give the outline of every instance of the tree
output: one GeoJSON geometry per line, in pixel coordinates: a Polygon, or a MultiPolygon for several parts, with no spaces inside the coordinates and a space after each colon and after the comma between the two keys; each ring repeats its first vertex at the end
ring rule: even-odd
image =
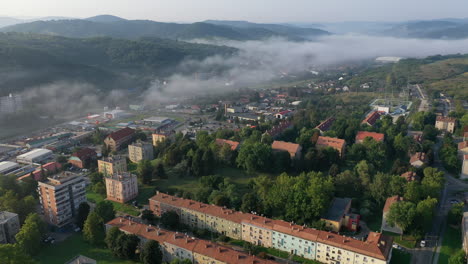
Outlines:
{"type": "Polygon", "coordinates": [[[167,179],[167,176],[165,171],[164,166],[162,163],[158,163],[156,167],[154,168],[153,173],[153,179],[167,179]]]}
{"type": "Polygon", "coordinates": [[[103,182],[104,177],[102,173],[96,172],[94,172],[89,175],[89,178],[92,184],[94,185],[100,182],[103,182]]]}
{"type": "Polygon", "coordinates": [[[90,207],[88,203],[86,202],[84,202],[79,205],[79,206],[76,219],[77,226],[81,229],[83,229],[84,222],[85,222],[87,218],[90,211],[90,207]]]}
{"type": "Polygon", "coordinates": [[[151,162],[148,160],[143,160],[138,163],[137,171],[140,182],[147,184],[151,183],[152,175],[153,167],[152,169],[151,162]]]}
{"type": "Polygon", "coordinates": [[[149,240],[151,241],[146,242],[140,254],[140,261],[144,264],[158,264],[162,263],[162,259],[163,255],[158,242],[153,240],[149,240]]]}
{"type": "Polygon", "coordinates": [[[254,192],[247,192],[242,198],[242,203],[241,208],[240,208],[242,212],[248,213],[253,212],[261,212],[261,203],[256,193],[254,192]]]}
{"type": "Polygon", "coordinates": [[[115,211],[113,205],[110,201],[102,201],[98,203],[97,203],[95,208],[94,211],[103,221],[105,223],[115,218],[115,211]]]}
{"type": "Polygon", "coordinates": [[[120,246],[122,246],[122,250],[121,254],[123,257],[123,258],[131,260],[135,259],[136,253],[140,239],[135,235],[133,234],[129,235],[125,235],[125,239],[123,244],[120,246]]]}
{"type": "Polygon", "coordinates": [[[15,236],[18,246],[26,253],[33,256],[37,254],[41,247],[41,239],[45,231],[45,226],[43,222],[37,214],[33,213],[28,215],[25,221],[18,234],[15,236]]]}
{"type": "Polygon", "coordinates": [[[84,224],[83,231],[83,235],[84,239],[93,245],[99,245],[103,242],[105,237],[104,224],[103,219],[95,212],[91,212],[88,216],[84,224]]]}
{"type": "Polygon", "coordinates": [[[402,229],[404,233],[410,225],[411,226],[416,215],[416,209],[414,204],[410,202],[404,201],[398,201],[400,202],[393,203],[390,207],[389,213],[387,214],[386,219],[389,224],[393,226],[397,226],[402,229]]]}
{"type": "Polygon", "coordinates": [[[176,212],[172,211],[170,211],[163,213],[161,216],[161,224],[171,229],[176,229],[179,224],[179,216],[176,212]]]}
{"type": "Polygon", "coordinates": [[[421,201],[417,204],[416,209],[417,217],[418,221],[422,226],[425,230],[429,230],[431,227],[434,212],[434,208],[435,208],[438,202],[436,198],[428,198],[426,199],[421,201]]]}
{"type": "Polygon", "coordinates": [[[448,263],[449,264],[466,264],[466,255],[463,249],[459,250],[449,258],[448,263]]]}
{"type": "Polygon", "coordinates": [[[269,169],[272,155],[272,151],[271,146],[257,142],[258,143],[247,143],[243,145],[239,152],[238,156],[236,160],[238,166],[250,172],[260,171],[264,171],[269,169]]]}
{"type": "Polygon", "coordinates": [[[370,185],[372,181],[373,171],[373,166],[369,164],[368,164],[366,160],[361,160],[355,167],[355,171],[358,176],[360,180],[362,185],[366,188],[370,185]]]}
{"type": "Polygon", "coordinates": [[[113,226],[108,231],[105,238],[105,242],[107,246],[110,250],[114,252],[114,251],[117,246],[117,240],[120,235],[124,233],[118,228],[119,227],[113,226]]]}
{"type": "Polygon", "coordinates": [[[154,220],[154,215],[152,211],[147,209],[146,209],[142,211],[141,219],[147,222],[148,223],[152,223],[154,220]]]}
{"type": "Polygon", "coordinates": [[[424,177],[421,182],[422,188],[425,193],[424,197],[429,196],[434,198],[438,197],[443,187],[445,182],[444,173],[439,171],[436,168],[428,167],[423,170],[424,177]]]}
{"type": "Polygon", "coordinates": [[[0,244],[0,263],[5,264],[33,264],[38,263],[32,259],[28,254],[24,252],[18,244],[0,244]]]}
{"type": "Polygon", "coordinates": [[[95,186],[92,186],[92,191],[95,193],[105,196],[107,191],[106,192],[106,187],[104,183],[103,182],[99,182],[93,185],[95,186]]]}

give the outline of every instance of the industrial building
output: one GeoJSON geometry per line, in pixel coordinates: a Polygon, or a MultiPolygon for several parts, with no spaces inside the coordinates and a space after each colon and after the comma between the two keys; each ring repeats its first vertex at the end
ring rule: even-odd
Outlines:
{"type": "Polygon", "coordinates": [[[0,174],[7,175],[12,172],[16,170],[20,167],[17,163],[9,161],[3,161],[5,162],[0,162],[0,174]]]}
{"type": "Polygon", "coordinates": [[[35,149],[31,151],[18,156],[17,157],[16,159],[18,163],[28,164],[37,163],[42,163],[47,160],[52,159],[53,155],[52,151],[47,149],[35,149]]]}

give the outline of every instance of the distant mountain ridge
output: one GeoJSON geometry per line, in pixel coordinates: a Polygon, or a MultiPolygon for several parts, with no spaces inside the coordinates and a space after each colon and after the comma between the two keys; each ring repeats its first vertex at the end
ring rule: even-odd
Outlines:
{"type": "Polygon", "coordinates": [[[396,25],[388,29],[381,32],[381,35],[387,35],[396,37],[411,38],[445,39],[461,39],[468,38],[468,20],[464,19],[450,19],[446,20],[417,21],[403,23],[396,25]]]}
{"type": "Polygon", "coordinates": [[[199,22],[191,24],[167,23],[151,21],[152,20],[128,20],[114,16],[108,15],[101,15],[85,19],[60,20],[46,21],[37,21],[29,23],[22,23],[1,28],[0,32],[14,32],[44,34],[83,38],[101,36],[107,36],[117,38],[136,39],[142,37],[152,37],[187,40],[206,38],[217,38],[235,40],[258,40],[273,37],[283,37],[292,40],[302,40],[331,34],[323,30],[312,28],[303,28],[290,26],[271,24],[259,24],[246,22],[247,26],[242,27],[220,22],[199,22]]]}

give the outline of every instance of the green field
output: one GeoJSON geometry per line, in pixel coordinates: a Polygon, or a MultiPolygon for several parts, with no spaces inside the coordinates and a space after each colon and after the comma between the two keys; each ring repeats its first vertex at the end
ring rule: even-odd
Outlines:
{"type": "Polygon", "coordinates": [[[390,262],[390,264],[410,264],[411,262],[412,255],[410,253],[402,251],[397,249],[393,249],[392,252],[392,258],[390,262]]]}
{"type": "MultiPolygon", "coordinates": [[[[127,204],[123,204],[111,201],[112,205],[113,203],[114,209],[118,212],[122,212],[130,215],[137,216],[138,216],[140,212],[134,206],[127,204]]],[[[93,203],[98,203],[106,199],[105,198],[105,197],[99,194],[95,193],[90,190],[87,190],[86,194],[87,200],[93,203]]]]}
{"type": "Polygon", "coordinates": [[[121,260],[114,257],[108,249],[96,247],[89,244],[84,241],[81,234],[76,233],[64,241],[63,242],[45,246],[40,252],[40,254],[35,258],[39,263],[44,264],[63,264],[78,255],[83,255],[90,258],[97,260],[97,263],[102,264],[132,264],[137,262],[121,260]]]}
{"type": "Polygon", "coordinates": [[[406,248],[410,248],[411,249],[416,247],[417,240],[412,237],[408,235],[403,235],[403,237],[402,237],[398,234],[393,233],[384,231],[383,233],[387,235],[392,236],[394,239],[394,243],[395,243],[402,246],[406,248]]]}
{"type": "Polygon", "coordinates": [[[460,228],[455,228],[449,225],[448,224],[443,238],[442,245],[440,252],[438,264],[446,264],[448,263],[448,259],[459,250],[462,248],[461,233],[461,232],[460,228]]]}

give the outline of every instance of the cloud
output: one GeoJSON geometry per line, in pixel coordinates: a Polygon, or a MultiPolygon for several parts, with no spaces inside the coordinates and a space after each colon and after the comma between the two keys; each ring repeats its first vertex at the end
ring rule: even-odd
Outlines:
{"type": "Polygon", "coordinates": [[[217,92],[256,84],[278,78],[285,73],[294,73],[308,70],[312,68],[317,69],[327,66],[373,59],[380,56],[417,57],[424,57],[438,54],[442,55],[460,53],[468,53],[468,39],[462,40],[443,40],[407,39],[388,37],[379,37],[359,35],[332,35],[308,42],[292,42],[278,37],[263,41],[248,41],[244,42],[232,41],[213,41],[199,40],[195,42],[236,47],[241,51],[231,58],[225,58],[218,56],[210,57],[201,61],[185,61],[179,66],[180,72],[196,72],[192,74],[185,74],[177,73],[167,78],[167,86],[156,80],[144,96],[146,103],[165,100],[178,96],[200,95],[204,93],[217,92]]]}

